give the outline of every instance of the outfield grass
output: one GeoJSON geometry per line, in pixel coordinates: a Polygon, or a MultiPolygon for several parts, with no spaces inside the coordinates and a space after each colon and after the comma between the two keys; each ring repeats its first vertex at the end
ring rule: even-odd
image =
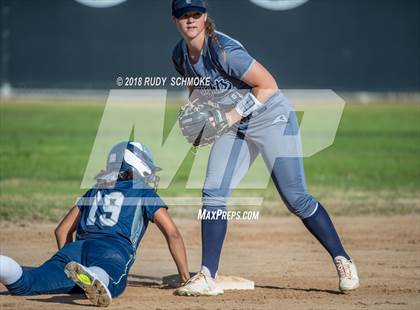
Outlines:
{"type": "MultiPolygon", "coordinates": [[[[419,211],[420,183],[420,114],[419,105],[383,104],[362,105],[358,104],[348,104],[345,109],[334,144],[318,154],[305,160],[305,166],[308,186],[312,193],[329,206],[332,213],[347,214],[372,213],[406,213],[419,211]]],[[[10,220],[34,218],[55,219],[61,215],[83,190],[79,188],[105,104],[74,102],[25,103],[21,102],[2,102],[0,106],[0,220],[10,220]]],[[[253,194],[266,197],[262,210],[267,214],[286,214],[285,208],[277,207],[280,203],[273,185],[269,184],[266,190],[238,190],[233,194],[239,196],[253,194]]],[[[165,196],[200,196],[200,190],[184,190],[188,174],[188,167],[192,155],[188,155],[181,170],[177,174],[169,189],[159,192],[165,196]]],[[[167,105],[165,133],[169,131],[176,118],[177,105],[167,105]]],[[[176,207],[175,213],[182,214],[182,207],[176,207]]]]}

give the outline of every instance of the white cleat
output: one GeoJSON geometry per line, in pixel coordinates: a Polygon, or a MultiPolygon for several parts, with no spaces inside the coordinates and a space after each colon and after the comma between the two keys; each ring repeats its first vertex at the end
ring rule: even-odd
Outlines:
{"type": "Polygon", "coordinates": [[[223,289],[218,285],[212,277],[207,275],[200,271],[195,275],[188,280],[184,285],[177,289],[174,293],[181,296],[213,296],[220,295],[224,293],[223,289]]]}
{"type": "Polygon", "coordinates": [[[69,262],[66,266],[64,270],[68,278],[75,282],[76,284],[84,290],[86,297],[90,300],[93,305],[100,307],[105,307],[109,306],[112,300],[112,297],[107,287],[97,278],[95,274],[90,271],[84,266],[76,262],[69,262]]]}
{"type": "Polygon", "coordinates": [[[336,267],[339,278],[339,290],[344,293],[353,290],[357,289],[359,286],[359,279],[355,263],[351,260],[349,260],[342,256],[338,256],[334,258],[334,262],[336,267]]]}

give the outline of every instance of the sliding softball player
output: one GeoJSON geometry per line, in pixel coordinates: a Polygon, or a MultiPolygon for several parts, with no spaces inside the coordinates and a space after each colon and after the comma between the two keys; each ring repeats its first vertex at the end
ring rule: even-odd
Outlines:
{"type": "Polygon", "coordinates": [[[155,191],[159,178],[155,173],[160,169],[153,163],[151,153],[145,145],[135,142],[122,142],[113,147],[108,156],[107,168],[97,176],[97,184],[85,194],[63,219],[55,231],[59,251],[39,267],[29,270],[23,270],[17,262],[9,257],[0,255],[0,282],[5,285],[12,295],[26,295],[68,293],[74,291],[76,284],[83,289],[88,299],[96,306],[108,306],[114,298],[123,292],[127,284],[128,273],[136,258],[136,251],[149,223],[154,222],[165,236],[171,253],[176,264],[182,282],[188,281],[189,276],[184,243],[177,228],[168,213],[166,206],[155,191]],[[73,241],[73,231],[76,231],[76,240],[73,241]]]}
{"type": "MultiPolygon", "coordinates": [[[[198,87],[190,90],[190,102],[180,111],[179,122],[182,131],[187,140],[195,146],[205,145],[213,143],[208,163],[206,178],[202,193],[203,211],[209,212],[226,211],[227,201],[232,191],[239,183],[257,156],[261,154],[271,174],[272,179],[283,201],[290,211],[301,219],[305,226],[330,254],[338,272],[340,291],[347,291],[355,289],[360,285],[355,264],[343,247],[335,228],[324,207],[307,190],[304,171],[298,122],[293,107],[279,89],[272,75],[259,62],[254,59],[238,41],[214,29],[214,25],[208,17],[206,3],[202,0],[173,0],[172,5],[173,20],[183,39],[178,43],[173,51],[173,62],[176,69],[183,77],[211,77],[211,86],[206,88],[198,87]]],[[[227,227],[227,218],[220,217],[215,220],[202,220],[202,262],[201,271],[175,292],[181,295],[221,295],[223,291],[215,282],[219,265],[220,256],[227,227]]]]}

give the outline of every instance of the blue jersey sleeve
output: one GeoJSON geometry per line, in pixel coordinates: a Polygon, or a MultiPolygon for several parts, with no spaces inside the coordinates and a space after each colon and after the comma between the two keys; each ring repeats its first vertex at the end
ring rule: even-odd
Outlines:
{"type": "Polygon", "coordinates": [[[85,206],[89,206],[91,205],[92,193],[92,189],[90,189],[81,197],[80,197],[76,203],[76,207],[78,207],[81,211],[85,206]]]}
{"type": "Polygon", "coordinates": [[[144,197],[144,206],[146,213],[147,218],[151,221],[153,222],[155,212],[161,208],[165,208],[166,209],[168,208],[161,198],[159,196],[154,190],[149,190],[146,197],[144,197]]]}

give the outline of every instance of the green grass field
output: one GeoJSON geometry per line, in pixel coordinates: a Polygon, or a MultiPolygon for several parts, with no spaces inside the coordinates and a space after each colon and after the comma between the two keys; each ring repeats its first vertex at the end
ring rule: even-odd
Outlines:
{"type": "MultiPolygon", "coordinates": [[[[376,213],[387,214],[420,212],[420,112],[418,104],[377,104],[369,105],[351,104],[346,106],[334,144],[316,155],[305,160],[305,166],[308,186],[312,194],[321,200],[333,214],[357,214],[376,213]]],[[[55,219],[61,216],[84,191],[79,188],[104,108],[104,104],[76,102],[29,102],[2,102],[0,106],[0,220],[55,219]]],[[[264,205],[259,208],[263,215],[280,215],[287,214],[271,182],[266,189],[252,190],[236,190],[234,196],[252,195],[265,197],[264,205]]],[[[159,192],[164,196],[183,196],[200,197],[200,190],[184,190],[191,155],[189,155],[169,188],[159,192]]],[[[169,131],[175,120],[178,107],[174,105],[167,105],[165,117],[165,133],[169,131]]],[[[182,216],[184,207],[173,207],[173,214],[182,216]]]]}

